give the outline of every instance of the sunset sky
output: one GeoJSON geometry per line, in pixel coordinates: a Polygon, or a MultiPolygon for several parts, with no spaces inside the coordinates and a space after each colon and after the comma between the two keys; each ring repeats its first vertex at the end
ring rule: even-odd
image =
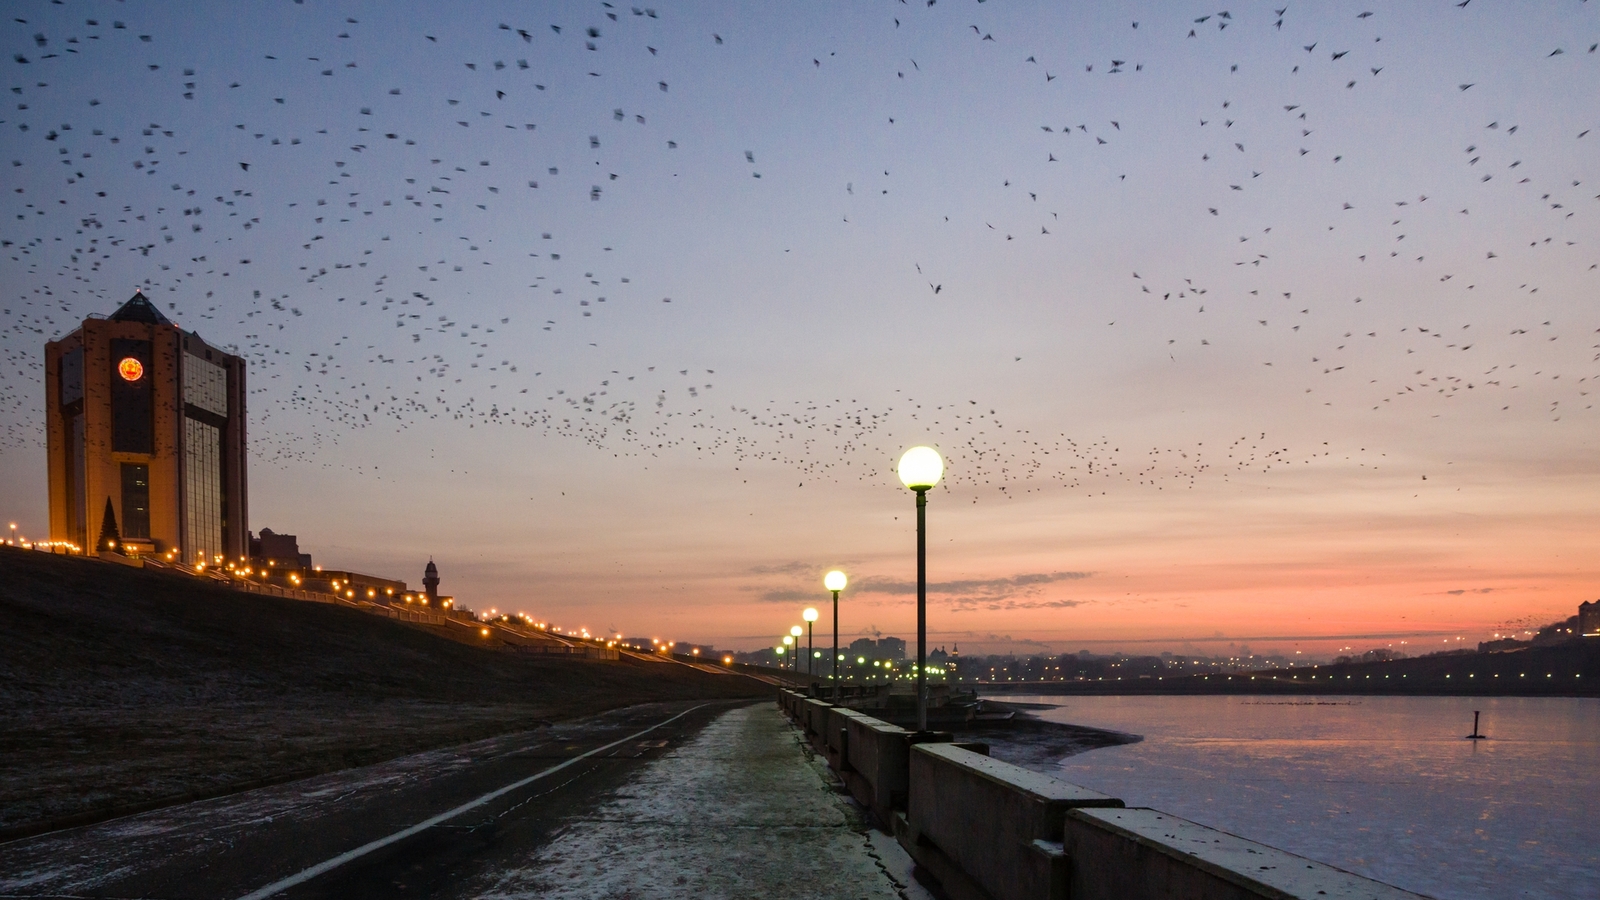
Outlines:
{"type": "Polygon", "coordinates": [[[250,527],[293,533],[320,564],[419,580],[429,556],[460,601],[571,625],[749,649],[769,645],[826,595],[821,574],[846,569],[842,635],[914,634],[914,506],[893,470],[904,448],[927,442],[946,454],[948,478],[928,498],[931,637],[965,651],[1327,652],[1390,645],[1421,651],[1566,617],[1600,593],[1600,420],[1592,409],[1600,337],[1600,5],[1579,0],[1289,4],[939,2],[844,4],[335,4],[281,0],[232,6],[73,1],[14,4],[4,24],[3,223],[0,227],[0,512],[33,537],[46,532],[42,345],[142,290],[182,326],[250,361],[250,527]]]}

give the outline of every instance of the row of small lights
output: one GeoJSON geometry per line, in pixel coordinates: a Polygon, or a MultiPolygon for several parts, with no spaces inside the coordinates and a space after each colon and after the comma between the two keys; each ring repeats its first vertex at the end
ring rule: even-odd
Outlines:
{"type": "MultiPolygon", "coordinates": [[[[30,542],[24,537],[17,537],[17,523],[10,523],[12,538],[0,540],[0,544],[36,550],[50,550],[63,549],[72,553],[81,553],[81,546],[65,541],[30,542]]],[[[270,560],[258,569],[248,564],[244,557],[237,562],[227,562],[224,567],[231,575],[247,580],[253,576],[265,580],[272,574],[269,570],[276,565],[276,560],[270,560]]],[[[335,579],[330,582],[334,595],[355,599],[356,591],[351,582],[335,579]]],[[[586,628],[565,632],[570,637],[605,643],[608,648],[616,647],[622,636],[617,634],[617,640],[606,641],[591,635],[586,628]]],[[[518,613],[514,618],[527,627],[548,632],[554,627],[522,613],[518,613]]],[[[429,605],[429,599],[426,595],[406,593],[402,595],[403,602],[429,605]]],[[[290,571],[287,575],[288,580],[297,587],[304,583],[300,573],[290,571]]],[[[209,566],[202,554],[193,565],[198,575],[209,566]]],[[[661,652],[669,652],[676,642],[653,641],[661,652]]],[[[161,554],[169,563],[177,560],[176,550],[161,554]]],[[[368,599],[376,599],[377,589],[369,586],[365,592],[368,599]]],[[[385,597],[394,597],[393,587],[384,587],[385,597]]],[[[441,602],[441,608],[450,608],[454,604],[450,599],[441,602]]],[[[219,554],[214,556],[215,564],[224,564],[224,557],[219,554]]],[[[109,549],[116,550],[118,541],[107,541],[109,549]]],[[[732,665],[732,656],[726,656],[723,663],[732,665]]],[[[483,628],[479,633],[485,637],[489,635],[489,629],[483,628]]],[[[692,655],[699,655],[699,648],[693,648],[692,655]]],[[[321,566],[315,566],[314,571],[321,573],[321,566]]],[[[498,610],[490,610],[490,616],[494,615],[498,610]]]]}
{"type": "MultiPolygon", "coordinates": [[[[611,639],[591,634],[586,627],[563,631],[558,627],[545,622],[538,621],[524,613],[500,615],[497,609],[491,609],[488,613],[490,618],[484,621],[500,625],[518,625],[547,633],[552,632],[571,638],[600,644],[609,649],[645,650],[642,646],[623,642],[623,635],[618,633],[611,639]]],[[[671,655],[677,642],[652,638],[650,651],[671,655]]],[[[733,666],[734,660],[731,655],[725,655],[721,661],[726,665],[733,666]]],[[[480,636],[486,638],[492,633],[488,627],[481,627],[480,636]]],[[[700,656],[700,647],[690,649],[690,656],[700,656]]]]}
{"type": "MultiPolygon", "coordinates": [[[[876,668],[881,667],[884,671],[892,673],[896,671],[892,661],[884,660],[873,660],[872,665],[876,668]]],[[[945,674],[948,670],[943,666],[930,665],[925,668],[927,673],[933,675],[945,674]]],[[[912,663],[899,670],[903,673],[901,677],[910,677],[916,670],[916,665],[912,663]]],[[[856,665],[863,666],[869,661],[863,656],[857,656],[856,665]]],[[[785,646],[774,647],[775,652],[780,656],[785,655],[785,646]]],[[[848,657],[841,653],[837,659],[848,662],[848,657]]],[[[817,651],[813,654],[814,658],[823,658],[821,652],[817,651]]]]}
{"type": "Polygon", "coordinates": [[[56,552],[59,548],[69,553],[81,553],[81,547],[69,541],[48,541],[38,542],[30,541],[23,535],[19,535],[17,522],[9,522],[10,538],[0,539],[0,544],[19,547],[25,549],[56,552]]]}
{"type": "MultiPolygon", "coordinates": [[[[82,552],[77,544],[66,541],[28,542],[26,538],[17,536],[17,523],[8,523],[13,536],[1,542],[8,546],[16,546],[28,549],[53,551],[59,548],[72,553],[82,552]]],[[[258,574],[250,565],[238,566],[231,562],[226,564],[226,569],[233,575],[246,578],[256,574],[264,580],[271,574],[268,570],[276,564],[274,560],[269,560],[258,574]]],[[[604,643],[607,648],[616,648],[622,636],[618,634],[615,640],[606,640],[591,635],[585,627],[578,630],[565,632],[567,636],[585,640],[604,643]]],[[[835,570],[828,573],[824,580],[826,588],[835,592],[842,590],[846,583],[846,577],[843,572],[835,570]]],[[[774,648],[776,654],[781,657],[789,646],[796,644],[799,636],[805,632],[797,625],[791,628],[790,634],[783,637],[782,644],[774,648]]],[[[546,623],[536,622],[525,614],[519,612],[515,617],[528,627],[547,632],[553,627],[546,623]]],[[[339,580],[333,580],[332,585],[335,595],[339,595],[342,588],[345,599],[355,599],[355,590],[339,580]]],[[[675,642],[652,639],[652,651],[670,654],[675,642]]],[[[403,595],[405,603],[418,602],[422,605],[429,605],[427,595],[407,593],[403,595]]],[[[807,623],[813,623],[819,618],[816,608],[806,608],[801,615],[807,623]]],[[[890,662],[874,660],[873,665],[891,673],[895,670],[890,662]]],[[[202,554],[197,560],[194,567],[198,575],[208,567],[202,554]]],[[[924,669],[927,674],[940,675],[946,672],[944,667],[929,666],[924,669]]],[[[287,577],[296,587],[303,583],[299,574],[291,572],[287,577]]],[[[168,562],[176,561],[176,551],[169,550],[164,555],[168,562]]],[[[369,587],[365,592],[369,599],[376,599],[376,589],[369,587]]],[[[722,662],[727,665],[733,665],[733,656],[725,655],[722,662]]],[[[385,596],[393,597],[394,593],[393,587],[384,587],[385,596]]],[[[223,563],[223,556],[217,553],[214,558],[217,564],[223,563]]],[[[444,608],[451,608],[453,601],[447,600],[440,605],[444,608]]],[[[865,657],[857,657],[857,663],[863,666],[866,662],[865,657]]],[[[116,548],[117,541],[108,541],[111,550],[116,548]]],[[[489,630],[485,628],[481,630],[482,636],[488,637],[489,630]]],[[[699,648],[693,648],[692,655],[699,656],[699,648]]],[[[644,649],[635,645],[624,645],[632,649],[644,649]]],[[[1335,652],[1354,650],[1350,646],[1335,652]]],[[[1458,636],[1453,639],[1459,642],[1466,638],[1458,636]]],[[[1452,639],[1446,638],[1441,643],[1448,644],[1452,639]]],[[[914,673],[917,667],[913,665],[908,668],[914,673]]],[[[1498,639],[1503,636],[1497,632],[1493,637],[1498,639]]],[[[813,658],[820,658],[820,654],[813,652],[813,658]]],[[[899,677],[911,678],[911,674],[904,674],[899,677]]],[[[316,565],[315,571],[320,572],[322,567],[316,565]]],[[[496,610],[490,610],[491,617],[495,614],[496,610]]],[[[1199,665],[1202,661],[1196,660],[1194,664],[1199,665]]],[[[1526,630],[1522,634],[1534,633],[1526,630]]],[[[245,563],[245,559],[241,557],[240,562],[245,563]]],[[[1548,679],[1554,674],[1547,674],[1548,679]]]]}
{"type": "Polygon", "coordinates": [[[20,540],[12,539],[0,539],[0,545],[18,547],[22,549],[36,550],[50,552],[55,552],[59,549],[75,554],[80,552],[80,548],[75,544],[65,541],[30,542],[24,538],[20,540]]]}

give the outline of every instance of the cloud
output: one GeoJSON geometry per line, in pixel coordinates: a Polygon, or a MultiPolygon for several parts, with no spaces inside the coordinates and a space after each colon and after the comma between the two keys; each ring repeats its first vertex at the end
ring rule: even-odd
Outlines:
{"type": "Polygon", "coordinates": [[[775,565],[758,565],[747,570],[748,574],[763,575],[779,574],[788,575],[799,575],[817,571],[817,567],[810,563],[798,561],[793,561],[775,565]]]}
{"type": "Polygon", "coordinates": [[[763,602],[796,602],[817,601],[819,591],[813,590],[807,591],[803,590],[783,589],[762,590],[758,588],[747,588],[745,589],[757,593],[757,599],[763,602]]]}
{"type": "Polygon", "coordinates": [[[1029,638],[1015,638],[1011,635],[999,635],[991,632],[983,639],[990,642],[1010,643],[1014,645],[1029,646],[1049,650],[1052,644],[1029,638]]]}
{"type": "MultiPolygon", "coordinates": [[[[1059,581],[1076,581],[1091,577],[1094,572],[1033,572],[1006,578],[970,578],[958,581],[931,581],[927,591],[930,596],[946,598],[955,613],[970,610],[996,610],[1069,609],[1089,602],[1039,597],[1046,585],[1053,585],[1059,581]]],[[[857,594],[889,594],[893,596],[906,596],[917,593],[917,583],[886,578],[863,578],[854,586],[857,594]]]]}
{"type": "MultiPolygon", "coordinates": [[[[1068,572],[1032,573],[1000,578],[959,580],[928,583],[928,595],[949,599],[956,611],[981,609],[1002,610],[1069,608],[1090,602],[1083,600],[1037,598],[1043,587],[1056,582],[1079,580],[1091,577],[1092,572],[1068,572]]],[[[873,595],[910,596],[916,593],[916,582],[884,578],[867,577],[851,585],[849,591],[858,598],[873,595]]],[[[746,586],[740,589],[755,596],[759,602],[782,603],[818,601],[826,598],[826,593],[813,589],[773,588],[746,586]]],[[[813,572],[816,567],[803,563],[796,562],[773,566],[759,566],[749,571],[756,574],[800,574],[813,572]]]]}
{"type": "MultiPolygon", "coordinates": [[[[1091,577],[1091,572],[1063,572],[1023,574],[1004,578],[962,580],[929,583],[927,587],[929,595],[954,597],[958,605],[1007,600],[1012,597],[1036,595],[1044,585],[1064,581],[1079,580],[1091,577]]],[[[916,591],[916,582],[870,577],[856,583],[855,592],[861,594],[913,595],[916,591]]],[[[1085,601],[1036,601],[1041,606],[1074,606],[1085,601]]],[[[1016,608],[1037,608],[1026,606],[1017,606],[1016,608]]]]}
{"type": "Polygon", "coordinates": [[[1091,602],[1086,600],[1068,599],[1044,600],[1021,600],[1005,599],[991,600],[978,598],[957,600],[951,607],[953,611],[968,611],[981,609],[991,611],[1003,611],[1033,609],[1060,609],[1076,607],[1091,602]]]}
{"type": "Polygon", "coordinates": [[[1457,589],[1444,592],[1449,595],[1457,596],[1469,593],[1486,594],[1494,591],[1494,588],[1482,588],[1480,589],[1457,589]]]}

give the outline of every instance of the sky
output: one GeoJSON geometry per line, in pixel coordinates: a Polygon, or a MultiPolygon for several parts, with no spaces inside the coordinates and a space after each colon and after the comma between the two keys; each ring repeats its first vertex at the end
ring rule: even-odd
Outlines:
{"type": "Polygon", "coordinates": [[[828,609],[821,574],[842,567],[841,637],[915,633],[915,507],[893,470],[905,448],[929,443],[948,463],[928,505],[930,643],[967,652],[1328,652],[1386,646],[1422,653],[1564,618],[1600,593],[1600,480],[1591,392],[1600,369],[1600,5],[1577,0],[1298,4],[887,2],[851,4],[336,4],[286,0],[230,5],[59,0],[8,6],[0,129],[0,514],[41,536],[46,523],[43,345],[142,290],[178,323],[249,362],[250,526],[295,534],[318,563],[419,581],[430,556],[461,603],[590,629],[750,649],[773,644],[810,604],[828,609]]]}

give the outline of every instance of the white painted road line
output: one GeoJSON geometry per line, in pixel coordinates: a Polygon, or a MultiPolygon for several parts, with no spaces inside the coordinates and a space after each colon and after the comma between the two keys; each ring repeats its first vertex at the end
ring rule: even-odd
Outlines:
{"type": "Polygon", "coordinates": [[[407,838],[485,804],[499,797],[559,771],[590,757],[647,734],[709,704],[701,704],[638,732],[587,752],[520,780],[485,794],[467,803],[432,817],[407,828],[336,856],[243,896],[240,900],[263,900],[384,847],[407,838]]]}

